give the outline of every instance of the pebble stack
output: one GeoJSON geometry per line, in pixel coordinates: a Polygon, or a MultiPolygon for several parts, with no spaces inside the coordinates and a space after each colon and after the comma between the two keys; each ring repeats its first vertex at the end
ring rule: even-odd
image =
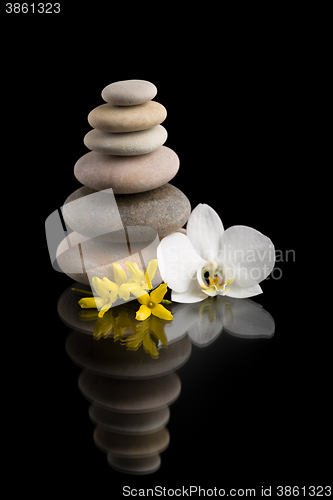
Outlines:
{"type": "MultiPolygon", "coordinates": [[[[161,124],[166,119],[167,113],[163,105],[153,100],[157,92],[156,86],[145,80],[128,80],[112,83],[103,89],[102,97],[106,102],[92,110],[88,116],[88,122],[93,127],[84,138],[84,143],[91,151],[81,157],[74,166],[74,174],[83,186],[71,194],[65,202],[62,212],[66,225],[75,232],[70,235],[71,239],[81,245],[83,241],[100,235],[103,241],[124,242],[124,236],[119,240],[115,235],[127,227],[148,227],[157,232],[160,239],[179,229],[187,222],[191,209],[189,201],[183,192],[168,182],[177,174],[179,167],[179,158],[171,148],[164,146],[167,136],[167,131],[161,124]],[[118,214],[113,217],[110,210],[103,206],[104,193],[111,188],[116,202],[118,214]],[[89,196],[103,191],[102,196],[89,196]]],[[[80,268],[81,247],[80,252],[72,250],[72,243],[67,239],[59,247],[63,254],[58,257],[59,266],[67,274],[84,284],[89,282],[83,265],[83,272],[69,273],[64,267],[80,268]]],[[[99,267],[98,249],[91,255],[90,245],[85,241],[89,255],[89,268],[99,267]]],[[[135,242],[147,242],[144,229],[135,236],[135,242]]],[[[108,252],[103,248],[103,254],[108,252]]]]}
{"type": "Polygon", "coordinates": [[[161,124],[166,119],[167,111],[163,105],[150,99],[156,96],[157,90],[152,83],[140,80],[130,80],[112,83],[103,89],[102,96],[106,103],[95,108],[88,114],[88,122],[94,128],[84,136],[84,143],[91,151],[79,159],[74,168],[74,173],[77,179],[84,185],[95,190],[101,190],[112,188],[115,194],[129,194],[146,192],[160,187],[169,182],[176,174],[179,168],[179,159],[175,152],[170,148],[163,146],[167,138],[167,131],[161,124]]]}

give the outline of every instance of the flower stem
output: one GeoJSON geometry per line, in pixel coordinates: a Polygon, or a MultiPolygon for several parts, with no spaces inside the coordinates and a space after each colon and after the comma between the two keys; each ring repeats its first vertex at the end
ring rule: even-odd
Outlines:
{"type": "Polygon", "coordinates": [[[75,288],[71,288],[72,291],[82,294],[87,295],[85,294],[92,295],[93,295],[93,292],[85,290],[75,288]]]}

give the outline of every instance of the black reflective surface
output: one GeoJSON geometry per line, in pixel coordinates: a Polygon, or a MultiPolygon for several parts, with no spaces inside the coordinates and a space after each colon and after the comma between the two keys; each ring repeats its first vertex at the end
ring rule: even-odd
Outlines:
{"type": "MultiPolygon", "coordinates": [[[[140,304],[135,300],[112,308],[100,318],[96,310],[82,310],[77,302],[84,294],[76,293],[80,283],[73,283],[61,296],[58,303],[58,313],[64,323],[73,328],[66,338],[66,351],[70,359],[82,369],[78,379],[79,390],[91,404],[88,411],[91,420],[96,426],[93,432],[95,446],[107,455],[107,462],[114,469],[128,474],[141,475],[155,473],[161,466],[160,454],[168,449],[170,442],[181,450],[181,444],[174,440],[165,426],[172,417],[172,406],[179,398],[187,400],[186,389],[183,395],[181,378],[177,373],[182,366],[185,379],[191,371],[191,360],[192,344],[203,349],[218,341],[220,335],[231,335],[243,340],[270,339],[274,335],[275,325],[272,316],[257,303],[249,299],[238,300],[225,297],[208,298],[200,303],[190,304],[170,304],[169,308],[173,315],[173,321],[166,321],[154,316],[142,321],[135,320],[135,312],[140,304]]],[[[215,394],[210,404],[218,414],[222,410],[219,395],[215,394]]],[[[185,420],[192,421],[196,419],[196,411],[186,409],[181,411],[185,420]]],[[[212,424],[207,420],[207,432],[212,424]]],[[[209,386],[216,384],[216,380],[209,382],[209,386]]],[[[205,380],[205,369],[201,375],[205,380]]]]}
{"type": "MultiPolygon", "coordinates": [[[[124,484],[136,488],[201,485],[210,488],[257,488],[281,485],[326,485],[331,477],[331,347],[329,316],[318,293],[302,285],[289,250],[295,250],[302,224],[302,208],[295,198],[301,187],[299,175],[295,175],[302,149],[297,142],[300,120],[304,115],[304,80],[298,82],[294,53],[289,47],[281,54],[281,35],[275,38],[278,46],[274,52],[263,40],[254,48],[246,36],[236,51],[236,36],[222,38],[220,44],[205,43],[196,29],[197,50],[191,50],[192,41],[185,37],[178,54],[168,46],[159,64],[152,64],[150,55],[124,60],[124,52],[118,43],[116,51],[109,49],[110,32],[104,45],[88,31],[67,36],[62,31],[5,35],[3,97],[9,104],[5,150],[12,154],[7,166],[20,172],[9,180],[20,185],[19,203],[41,238],[45,218],[63,204],[68,195],[80,186],[73,175],[74,163],[87,152],[82,139],[89,129],[86,116],[100,102],[99,91],[111,81],[140,77],[154,82],[158,89],[157,100],[167,107],[168,145],[180,156],[180,169],[172,183],[186,194],[193,208],[199,203],[209,203],[221,217],[226,228],[238,223],[251,226],[268,235],[281,253],[275,276],[262,284],[264,294],[252,299],[274,318],[275,330],[273,337],[247,338],[220,326],[221,316],[211,306],[201,321],[210,327],[203,336],[183,325],[184,335],[160,350],[158,359],[151,358],[141,343],[135,351],[128,350],[126,343],[105,336],[101,327],[99,341],[82,332],[89,322],[66,326],[57,314],[58,299],[71,284],[69,278],[53,270],[45,245],[38,246],[36,236],[27,243],[19,233],[19,248],[30,250],[15,279],[31,280],[21,285],[25,300],[9,310],[14,324],[12,335],[4,335],[11,348],[3,350],[3,358],[11,363],[5,370],[4,386],[12,396],[4,401],[5,424],[12,432],[10,469],[15,465],[15,481],[34,494],[83,497],[121,498],[124,484]],[[93,430],[101,422],[114,432],[122,425],[133,430],[132,413],[106,413],[83,395],[82,369],[87,362],[95,368],[89,378],[101,376],[93,358],[76,359],[84,350],[66,353],[77,337],[93,344],[95,355],[108,365],[102,346],[127,357],[148,369],[165,360],[180,344],[182,356],[173,358],[172,371],[139,381],[154,384],[158,394],[158,380],[168,376],[180,382],[162,408],[154,407],[156,427],[149,427],[153,434],[167,428],[153,457],[146,457],[146,467],[155,473],[136,476],[119,472],[127,459],[118,456],[109,459],[96,443],[93,430]],[[215,327],[208,319],[216,316],[215,327]],[[198,339],[207,341],[202,348],[198,339]]],[[[156,346],[162,329],[152,327],[147,333],[156,346]]],[[[301,268],[306,278],[312,277],[313,259],[301,268]]],[[[304,256],[321,247],[310,238],[304,256]]],[[[141,413],[141,426],[150,424],[141,413]]],[[[159,45],[163,30],[154,38],[159,45]]],[[[118,384],[127,380],[117,377],[118,384]]],[[[171,40],[165,30],[164,39],[171,40]]]]}
{"type": "MultiPolygon", "coordinates": [[[[314,395],[322,402],[326,382],[323,376],[321,387],[312,385],[319,376],[318,371],[312,373],[312,383],[307,363],[303,356],[306,342],[292,314],[282,323],[282,305],[272,305],[279,321],[260,304],[264,296],[251,299],[210,298],[198,304],[173,304],[169,306],[175,318],[171,323],[155,318],[157,324],[145,326],[134,319],[138,303],[134,301],[111,309],[100,326],[96,311],[89,315],[76,304],[80,297],[71,290],[73,284],[63,292],[58,302],[58,313],[65,325],[61,326],[67,355],[63,370],[67,379],[63,386],[70,426],[62,437],[78,465],[91,474],[100,474],[101,469],[119,488],[123,485],[166,485],[199,484],[233,486],[270,485],[280,474],[288,481],[301,481],[306,470],[314,477],[327,478],[328,465],[320,451],[327,437],[328,413],[319,414],[322,425],[318,426],[319,412],[314,395]],[[157,348],[157,356],[149,347],[151,342],[157,348]],[[142,339],[145,335],[151,340],[145,346],[142,339]],[[315,428],[309,431],[310,416],[315,428]]],[[[322,377],[327,368],[322,365],[322,377]]]]}

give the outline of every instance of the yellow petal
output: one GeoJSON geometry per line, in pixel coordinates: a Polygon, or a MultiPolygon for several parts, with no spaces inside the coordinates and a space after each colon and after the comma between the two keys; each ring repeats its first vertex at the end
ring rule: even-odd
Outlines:
{"type": "Polygon", "coordinates": [[[136,319],[142,321],[143,321],[148,318],[151,314],[151,311],[153,311],[146,306],[147,305],[141,305],[139,310],[137,311],[136,315],[136,319]]]}
{"type": "Polygon", "coordinates": [[[165,283],[163,283],[153,291],[151,292],[150,297],[151,297],[151,301],[155,303],[155,304],[159,304],[162,300],[167,291],[167,284],[165,283]]]}
{"type": "Polygon", "coordinates": [[[168,311],[165,307],[160,304],[158,304],[152,309],[152,313],[153,315],[165,320],[172,320],[173,318],[173,316],[170,311],[168,311]]]}
{"type": "Polygon", "coordinates": [[[125,262],[127,269],[133,279],[141,285],[142,281],[144,281],[144,275],[137,264],[138,263],[132,262],[125,262]]]}
{"type": "Polygon", "coordinates": [[[92,285],[97,295],[102,296],[104,296],[106,293],[105,287],[104,289],[103,286],[100,286],[100,283],[103,281],[99,278],[94,276],[91,281],[92,283],[92,285]]]}
{"type": "Polygon", "coordinates": [[[152,286],[151,282],[149,278],[148,271],[146,271],[145,276],[146,281],[148,289],[151,290],[152,290],[153,287],[152,286]]]}
{"type": "Polygon", "coordinates": [[[123,284],[122,286],[119,287],[118,294],[119,297],[126,301],[128,301],[130,296],[130,291],[126,290],[127,289],[122,289],[123,284]]]}
{"type": "Polygon", "coordinates": [[[132,293],[132,291],[141,290],[141,288],[137,283],[131,282],[125,282],[127,283],[123,283],[119,288],[121,290],[126,290],[130,293],[132,293]]]}
{"type": "Polygon", "coordinates": [[[147,268],[147,272],[149,277],[149,280],[152,281],[155,275],[158,265],[158,260],[156,259],[152,259],[149,263],[147,268]]]}
{"type": "Polygon", "coordinates": [[[127,281],[127,276],[121,265],[118,263],[113,263],[113,273],[115,283],[119,286],[127,281]]]}
{"type": "Polygon", "coordinates": [[[112,304],[110,300],[108,303],[104,304],[100,310],[99,311],[98,315],[101,319],[104,315],[106,311],[107,312],[110,308],[112,304]]]}
{"type": "Polygon", "coordinates": [[[111,305],[117,300],[118,294],[117,292],[110,292],[109,297],[109,299],[111,303],[111,305]]]}
{"type": "Polygon", "coordinates": [[[118,290],[118,286],[115,282],[111,281],[106,277],[104,277],[101,284],[107,288],[109,292],[115,292],[118,290]]]}
{"type": "Polygon", "coordinates": [[[105,298],[108,298],[110,290],[111,291],[115,291],[118,289],[118,285],[117,285],[106,278],[102,280],[97,277],[93,277],[92,280],[92,284],[98,296],[105,298]]]}
{"type": "Polygon", "coordinates": [[[150,297],[148,293],[144,293],[139,296],[137,296],[137,299],[140,303],[145,305],[150,301],[150,297]]]}
{"type": "MultiPolygon", "coordinates": [[[[147,295],[147,291],[136,283],[128,283],[125,285],[128,285],[127,290],[131,293],[138,299],[143,295],[147,295]]],[[[149,298],[148,299],[149,301],[149,298]]]]}
{"type": "Polygon", "coordinates": [[[99,297],[91,297],[87,298],[84,298],[80,299],[78,303],[81,307],[82,308],[97,308],[101,307],[104,303],[104,299],[103,299],[99,297]]]}

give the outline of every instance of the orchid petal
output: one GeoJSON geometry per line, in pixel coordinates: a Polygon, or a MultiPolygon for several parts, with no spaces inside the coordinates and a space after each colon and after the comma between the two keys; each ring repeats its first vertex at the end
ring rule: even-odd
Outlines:
{"type": "Polygon", "coordinates": [[[211,287],[206,287],[201,290],[205,293],[205,294],[209,296],[214,297],[218,294],[217,292],[217,288],[213,286],[209,286],[211,287]]]}
{"type": "Polygon", "coordinates": [[[227,229],[223,234],[221,240],[221,249],[217,260],[227,262],[232,265],[235,279],[240,287],[247,288],[255,285],[267,277],[272,270],[274,266],[275,257],[274,246],[270,239],[255,229],[245,226],[234,226],[227,229]]]}
{"type": "Polygon", "coordinates": [[[183,303],[194,303],[199,302],[207,298],[207,296],[202,290],[195,276],[191,281],[189,286],[187,290],[183,292],[177,292],[172,290],[171,296],[171,300],[176,302],[183,303]]]}
{"type": "Polygon", "coordinates": [[[187,236],[181,233],[174,233],[163,238],[157,249],[157,257],[161,276],[164,282],[168,283],[169,288],[179,293],[185,292],[189,286],[193,276],[199,267],[202,267],[205,262],[196,252],[192,244],[187,236]]]}
{"type": "Polygon", "coordinates": [[[229,297],[238,298],[246,298],[250,297],[255,296],[262,293],[262,290],[259,284],[246,288],[241,287],[234,281],[227,291],[225,295],[229,297]]]}
{"type": "Polygon", "coordinates": [[[221,237],[224,231],[223,225],[221,220],[217,213],[208,205],[204,204],[199,204],[192,212],[187,223],[187,228],[186,233],[195,250],[205,261],[214,260],[219,252],[221,237]]]}

